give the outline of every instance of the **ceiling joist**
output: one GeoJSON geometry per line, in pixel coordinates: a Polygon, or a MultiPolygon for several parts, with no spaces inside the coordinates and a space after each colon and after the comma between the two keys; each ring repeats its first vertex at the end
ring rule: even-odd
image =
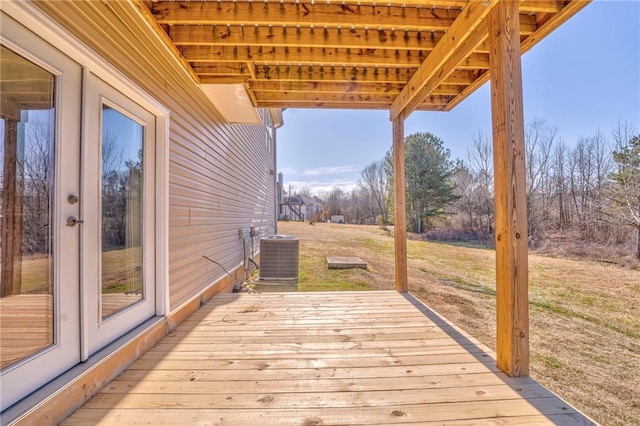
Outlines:
{"type": "MultiPolygon", "coordinates": [[[[452,108],[489,79],[489,59],[487,14],[498,0],[387,0],[380,2],[369,0],[201,0],[197,1],[163,0],[158,1],[132,0],[146,10],[146,17],[159,31],[163,40],[200,84],[244,84],[254,105],[276,107],[389,108],[392,118],[402,113],[406,116],[413,110],[444,110],[452,108]]],[[[523,53],[586,4],[590,0],[520,0],[518,12],[523,53]]]]}
{"type": "Polygon", "coordinates": [[[477,45],[484,41],[487,37],[487,29],[486,18],[491,9],[496,5],[498,0],[493,0],[484,2],[470,2],[456,20],[447,33],[440,41],[429,56],[412,77],[407,85],[393,103],[389,113],[392,120],[402,113],[405,118],[440,84],[445,80],[448,75],[454,71],[461,61],[468,57],[477,45]]]}
{"type": "Polygon", "coordinates": [[[159,23],[173,25],[180,24],[201,25],[228,24],[233,25],[290,26],[295,28],[296,26],[333,27],[341,26],[347,29],[354,27],[377,29],[381,28],[401,30],[446,31],[457,17],[460,11],[456,9],[438,9],[390,6],[362,6],[337,3],[330,4],[322,3],[309,3],[221,2],[182,2],[162,1],[152,3],[152,10],[159,23]]]}

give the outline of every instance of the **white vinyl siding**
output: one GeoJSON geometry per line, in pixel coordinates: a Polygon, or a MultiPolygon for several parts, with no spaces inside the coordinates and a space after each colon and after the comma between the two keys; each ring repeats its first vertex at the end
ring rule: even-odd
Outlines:
{"type": "MultiPolygon", "coordinates": [[[[139,16],[133,5],[125,2],[37,2],[40,7],[170,111],[169,183],[169,296],[172,309],[226,274],[221,268],[201,257],[206,255],[231,271],[243,262],[243,242],[239,235],[241,229],[247,237],[251,224],[262,235],[274,232],[275,184],[271,172],[274,168],[273,150],[269,150],[265,140],[267,131],[264,126],[226,124],[198,87],[180,67],[166,47],[161,44],[145,20],[139,16]]],[[[262,118],[269,115],[265,111],[260,111],[262,118]]]]}

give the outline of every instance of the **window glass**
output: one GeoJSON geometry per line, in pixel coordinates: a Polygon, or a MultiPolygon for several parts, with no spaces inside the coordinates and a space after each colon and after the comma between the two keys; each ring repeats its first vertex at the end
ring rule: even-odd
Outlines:
{"type": "Polygon", "coordinates": [[[0,53],[0,91],[2,98],[0,105],[0,193],[2,201],[0,207],[1,226],[0,231],[0,368],[5,368],[55,343],[54,321],[53,244],[54,169],[55,148],[55,76],[2,45],[0,53]]]}
{"type": "Polygon", "coordinates": [[[101,199],[102,211],[101,225],[102,229],[102,288],[102,318],[107,317],[143,299],[143,281],[142,224],[143,206],[142,202],[143,188],[143,137],[144,127],[135,121],[107,105],[102,106],[102,195],[101,199]]]}

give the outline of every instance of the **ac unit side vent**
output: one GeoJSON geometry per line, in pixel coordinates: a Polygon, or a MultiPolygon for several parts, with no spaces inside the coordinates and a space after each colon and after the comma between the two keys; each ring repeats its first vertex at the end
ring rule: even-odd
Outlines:
{"type": "Polygon", "coordinates": [[[278,281],[281,280],[292,280],[297,281],[298,276],[299,256],[299,238],[294,236],[284,235],[273,235],[260,239],[260,280],[278,281]]]}

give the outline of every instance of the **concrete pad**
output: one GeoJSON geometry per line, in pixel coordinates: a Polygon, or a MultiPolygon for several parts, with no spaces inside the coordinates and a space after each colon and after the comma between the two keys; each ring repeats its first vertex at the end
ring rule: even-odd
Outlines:
{"type": "Polygon", "coordinates": [[[330,269],[345,269],[358,268],[367,269],[367,263],[360,258],[356,257],[326,257],[329,270],[330,269]]]}

